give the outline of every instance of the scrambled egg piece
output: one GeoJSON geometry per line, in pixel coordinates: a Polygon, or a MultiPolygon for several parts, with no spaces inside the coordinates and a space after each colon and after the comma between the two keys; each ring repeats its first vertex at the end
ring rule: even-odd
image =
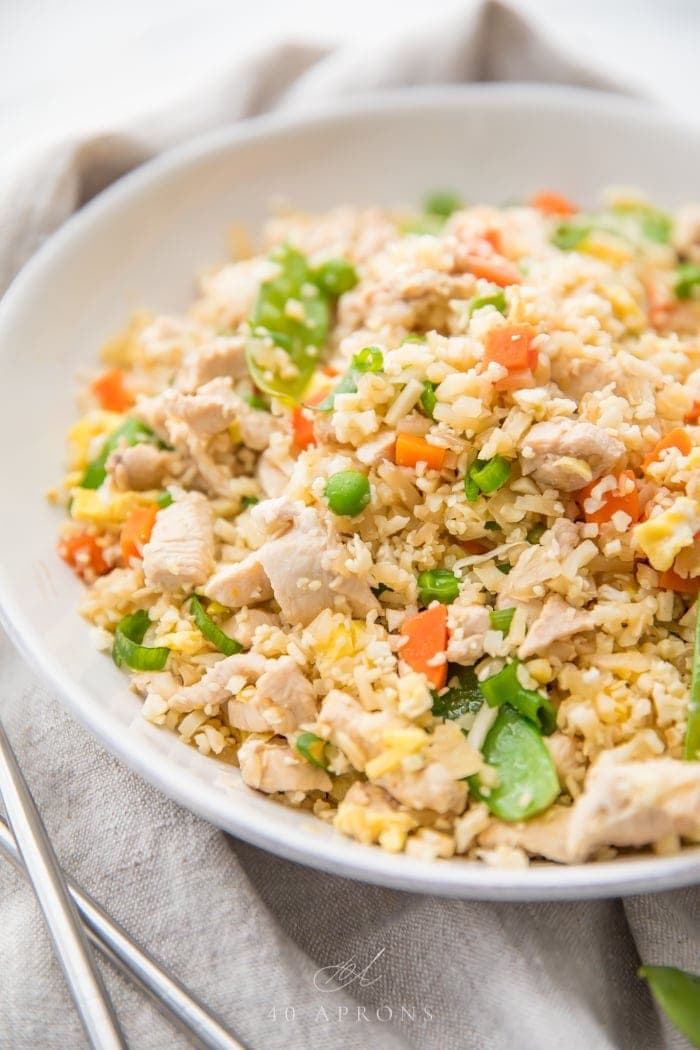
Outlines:
{"type": "Polygon", "coordinates": [[[577,251],[590,255],[614,266],[620,266],[634,259],[634,252],[620,239],[605,231],[595,230],[590,232],[578,246],[577,251]]]}
{"type": "Polygon", "coordinates": [[[334,819],[334,825],[339,832],[354,838],[365,844],[377,843],[388,852],[399,852],[403,849],[409,832],[418,826],[417,820],[408,812],[387,807],[369,807],[358,802],[342,801],[334,819]]]}
{"type": "Polygon", "coordinates": [[[693,544],[695,534],[700,530],[700,505],[687,497],[679,497],[669,509],[635,527],[634,532],[637,542],[648,558],[654,569],[661,571],[670,569],[676,557],[682,549],[693,544]]]}
{"type": "Polygon", "coordinates": [[[108,435],[113,431],[123,422],[125,418],[122,414],[100,410],[94,410],[79,419],[70,429],[67,436],[70,454],[69,466],[74,470],[80,470],[86,467],[91,457],[90,449],[96,437],[108,435]]]}
{"type": "Polygon", "coordinates": [[[106,493],[96,490],[77,488],[73,490],[69,516],[74,520],[90,523],[105,528],[115,528],[122,525],[132,510],[137,507],[153,503],[161,493],[157,491],[106,493]]]}
{"type": "Polygon", "coordinates": [[[382,741],[386,748],[381,754],[366,763],[365,770],[367,777],[371,780],[385,775],[400,765],[404,758],[421,750],[429,740],[428,736],[424,730],[416,727],[410,727],[403,729],[389,729],[384,731],[382,735],[382,741]]]}

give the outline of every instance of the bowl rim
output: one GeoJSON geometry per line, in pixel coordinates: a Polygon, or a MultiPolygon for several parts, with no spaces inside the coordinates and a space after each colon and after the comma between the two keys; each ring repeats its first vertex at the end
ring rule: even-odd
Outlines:
{"type": "MultiPolygon", "coordinates": [[[[226,791],[207,783],[157,750],[127,736],[119,722],[90,701],[90,693],[42,649],[41,638],[17,604],[5,570],[0,561],[0,622],[31,670],[35,670],[56,693],[65,708],[113,754],[173,800],[231,834],[283,858],[344,877],[401,890],[461,898],[518,901],[581,899],[652,892],[700,883],[700,850],[692,847],[673,857],[638,856],[572,866],[536,863],[525,869],[499,869],[458,858],[445,862],[424,861],[361,844],[337,834],[331,837],[313,836],[305,826],[281,821],[268,828],[255,812],[237,808],[226,791]]],[[[472,105],[487,109],[511,101],[515,106],[611,116],[644,126],[648,134],[654,124],[698,136],[697,130],[653,104],[588,88],[512,83],[430,86],[359,94],[300,110],[290,107],[229,125],[196,137],[158,155],[115,181],[60,226],[19,271],[0,302],[0,353],[12,315],[42,276],[85,232],[125,206],[144,189],[217,154],[279,133],[308,131],[334,122],[381,117],[385,119],[408,110],[459,109],[472,105]]]]}

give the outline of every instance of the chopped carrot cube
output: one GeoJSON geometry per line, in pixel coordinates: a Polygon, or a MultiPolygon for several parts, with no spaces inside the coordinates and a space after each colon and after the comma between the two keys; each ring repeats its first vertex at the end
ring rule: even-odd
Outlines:
{"type": "Polygon", "coordinates": [[[443,688],[447,679],[447,660],[433,664],[434,658],[446,652],[447,644],[447,607],[441,603],[406,619],[402,625],[401,632],[408,640],[399,650],[400,657],[415,671],[425,674],[434,690],[443,688]]]}
{"type": "Polygon", "coordinates": [[[531,370],[537,365],[537,351],[532,344],[537,332],[530,324],[513,324],[491,329],[487,335],[486,339],[484,360],[487,364],[495,362],[504,367],[510,372],[515,372],[531,370]]]}
{"type": "Polygon", "coordinates": [[[616,488],[603,493],[601,497],[602,507],[592,512],[586,511],[586,500],[593,498],[592,493],[595,487],[600,483],[600,479],[595,480],[580,490],[579,498],[586,520],[598,524],[610,522],[614,514],[621,511],[628,515],[633,523],[638,522],[640,515],[640,502],[634,472],[630,470],[625,470],[618,476],[616,488]]]}
{"type": "Polygon", "coordinates": [[[685,457],[689,454],[692,448],[692,442],[686,430],[679,427],[672,430],[664,437],[659,440],[643,461],[642,467],[646,471],[650,465],[660,459],[664,450],[671,448],[677,448],[685,457]]]}
{"type": "Polygon", "coordinates": [[[546,215],[566,217],[575,214],[579,209],[569,198],[555,191],[545,191],[540,192],[533,197],[530,202],[531,207],[535,208],[546,215]]]}
{"type": "Polygon", "coordinates": [[[521,283],[522,279],[520,272],[514,264],[499,256],[489,257],[471,253],[467,258],[467,265],[469,270],[475,277],[484,279],[492,283],[502,287],[521,283]]]}
{"type": "Polygon", "coordinates": [[[130,564],[132,558],[142,558],[143,548],[149,541],[157,515],[160,508],[156,502],[145,506],[133,508],[121,529],[120,538],[120,546],[126,565],[130,564]]]}
{"type": "Polygon", "coordinates": [[[700,590],[700,576],[686,578],[679,576],[674,570],[670,569],[659,574],[659,588],[666,590],[671,590],[679,593],[690,594],[697,594],[700,590]]]}
{"type": "Polygon", "coordinates": [[[92,583],[96,577],[103,575],[110,571],[110,567],[106,561],[104,555],[103,547],[97,535],[88,530],[82,530],[61,538],[58,543],[57,550],[59,555],[75,572],[82,579],[88,583],[92,583]]]}
{"type": "Polygon", "coordinates": [[[683,419],[686,424],[696,424],[700,418],[700,401],[695,401],[690,409],[683,419]]]}
{"type": "Polygon", "coordinates": [[[397,436],[395,448],[395,461],[397,465],[403,466],[414,467],[420,462],[425,462],[431,469],[440,470],[443,466],[446,454],[446,449],[429,443],[425,438],[407,433],[402,433],[397,436]]]}
{"type": "Polygon", "coordinates": [[[134,397],[125,385],[123,371],[118,368],[113,368],[97,377],[91,385],[91,391],[98,401],[103,410],[116,412],[124,412],[134,404],[134,397]]]}

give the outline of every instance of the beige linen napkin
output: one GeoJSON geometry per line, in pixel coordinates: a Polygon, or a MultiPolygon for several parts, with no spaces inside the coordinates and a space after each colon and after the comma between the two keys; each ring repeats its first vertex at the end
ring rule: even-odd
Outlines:
{"type": "MultiPolygon", "coordinates": [[[[173,972],[214,1007],[254,1050],[318,1048],[337,1050],[404,1047],[506,1050],[654,1050],[687,1045],[656,1012],[645,985],[634,977],[640,959],[699,970],[700,895],[696,889],[622,901],[527,905],[447,901],[368,887],[282,861],[230,838],[169,801],[106,753],[62,708],[2,637],[0,644],[0,709],[65,868],[173,972]]],[[[349,92],[408,84],[503,79],[567,82],[592,87],[615,87],[606,75],[555,51],[544,35],[503,4],[475,1],[449,23],[337,50],[281,42],[245,60],[223,76],[206,78],[185,105],[146,114],[137,126],[101,128],[92,135],[56,140],[20,170],[0,172],[0,286],[62,221],[85,200],[135,164],[198,132],[278,106],[298,107],[349,92]]],[[[72,1048],[85,1044],[31,893],[18,876],[0,862],[0,1045],[7,1050],[72,1048]]],[[[146,1050],[187,1046],[125,981],[106,966],[106,979],[133,1047],[146,1050]]]]}

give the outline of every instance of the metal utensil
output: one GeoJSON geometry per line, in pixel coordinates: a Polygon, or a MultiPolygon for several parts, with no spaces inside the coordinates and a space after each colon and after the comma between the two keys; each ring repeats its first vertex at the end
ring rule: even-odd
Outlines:
{"type": "Polygon", "coordinates": [[[119,1050],[126,1045],[110,1000],[98,971],[75,907],[69,894],[47,833],[8,739],[0,723],[0,793],[17,845],[43,914],[70,991],[91,1045],[102,1050],[119,1050]]]}
{"type": "MultiPolygon", "coordinates": [[[[109,917],[97,902],[66,875],[65,879],[68,890],[82,918],[88,938],[123,974],[145,992],[164,1016],[190,1038],[194,1045],[210,1050],[244,1050],[243,1045],[234,1038],[213,1015],[174,978],[164,971],[151,956],[131,940],[122,927],[109,917]]],[[[0,851],[26,876],[20,854],[8,825],[0,817],[0,851]]]]}

